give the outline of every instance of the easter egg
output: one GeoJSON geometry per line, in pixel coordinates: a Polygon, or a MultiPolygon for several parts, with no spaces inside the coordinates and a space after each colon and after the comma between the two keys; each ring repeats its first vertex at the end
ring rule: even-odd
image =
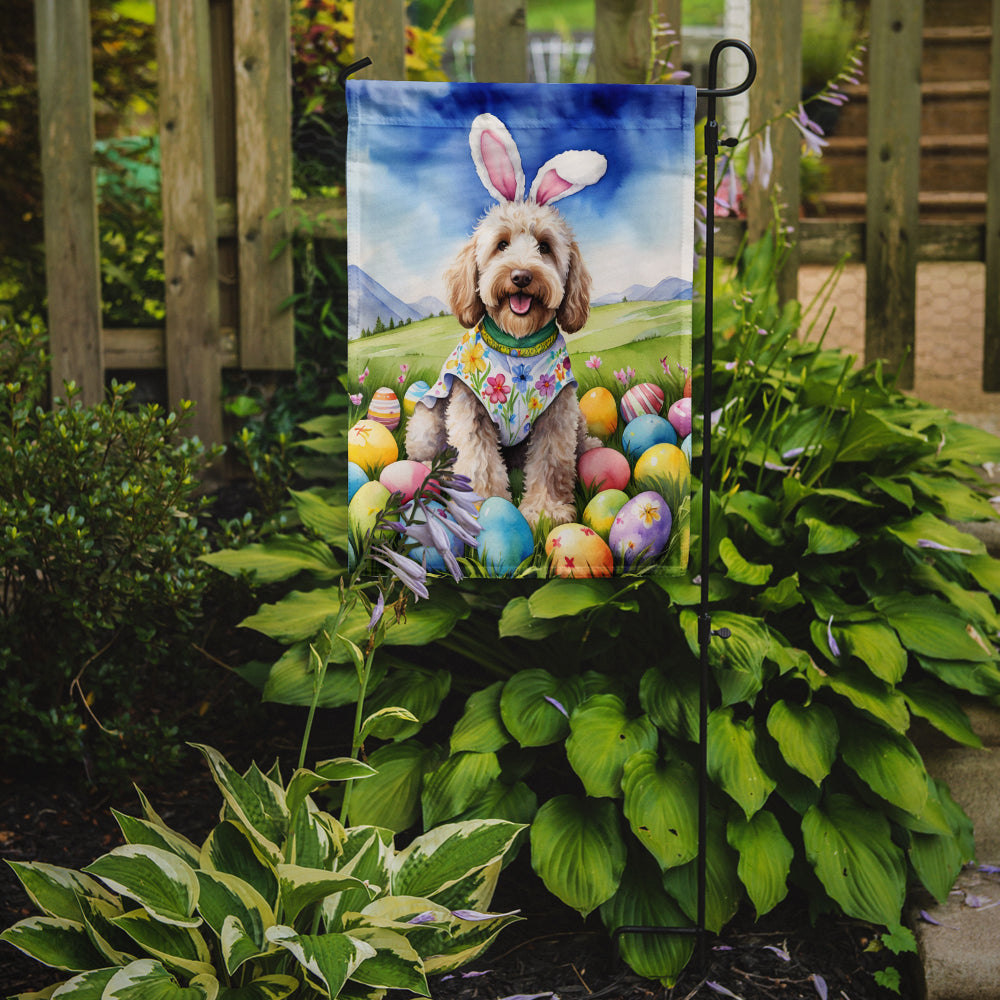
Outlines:
{"type": "Polygon", "coordinates": [[[534,547],[534,539],[531,527],[518,509],[510,501],[498,496],[490,496],[485,499],[480,507],[478,520],[480,528],[476,541],[477,557],[491,576],[510,576],[522,562],[532,554],[534,547]]]}
{"type": "Polygon", "coordinates": [[[625,492],[615,489],[600,491],[590,500],[582,514],[582,521],[584,525],[593,529],[606,541],[616,515],[621,508],[629,499],[625,492]]]}
{"type": "Polygon", "coordinates": [[[667,418],[671,425],[675,428],[678,438],[683,438],[690,434],[692,426],[691,405],[691,397],[683,397],[672,404],[668,409],[667,418]]]}
{"type": "Polygon", "coordinates": [[[662,389],[655,384],[646,382],[637,384],[626,391],[622,398],[620,407],[623,420],[627,423],[643,413],[660,413],[664,402],[664,394],[662,389]]]}
{"type": "Polygon", "coordinates": [[[387,387],[381,387],[375,391],[370,402],[367,415],[370,420],[378,422],[391,431],[399,425],[401,409],[397,395],[393,390],[387,387]]]}
{"type": "Polygon", "coordinates": [[[618,416],[614,397],[610,391],[606,388],[599,386],[589,390],[580,398],[579,406],[586,422],[589,433],[603,439],[610,437],[617,428],[618,416]]]}
{"type": "Polygon", "coordinates": [[[348,503],[351,500],[360,486],[369,481],[368,477],[363,469],[356,462],[348,462],[348,503]]]}
{"type": "Polygon", "coordinates": [[[690,492],[690,466],[682,450],[674,445],[664,443],[655,445],[641,455],[635,467],[635,481],[639,488],[645,490],[654,490],[666,499],[672,510],[678,510],[680,505],[690,492]]]}
{"type": "Polygon", "coordinates": [[[391,495],[389,490],[378,481],[372,480],[361,485],[355,493],[348,506],[348,522],[349,534],[361,541],[373,529],[379,517],[386,507],[391,495]]]}
{"type": "MultiPolygon", "coordinates": [[[[449,571],[443,553],[437,546],[431,545],[426,546],[416,545],[406,552],[409,557],[423,564],[428,571],[443,572],[449,571]]],[[[425,508],[430,511],[432,517],[438,517],[443,513],[442,526],[447,538],[447,549],[455,556],[463,555],[466,544],[447,527],[449,519],[443,505],[436,501],[429,501],[425,508]]],[[[413,513],[412,522],[416,524],[423,524],[427,520],[423,509],[418,507],[413,513]]],[[[407,516],[413,507],[412,503],[403,509],[403,515],[407,516]]],[[[442,549],[444,544],[442,539],[442,549]]]]}
{"type": "Polygon", "coordinates": [[[412,383],[407,389],[403,397],[402,408],[406,416],[412,416],[415,410],[416,405],[429,389],[429,384],[421,379],[412,383]]]}
{"type": "Polygon", "coordinates": [[[616,559],[621,560],[627,569],[636,561],[644,561],[654,558],[664,550],[668,543],[672,522],[672,515],[666,500],[656,491],[645,491],[632,498],[618,511],[609,534],[609,545],[616,559]]]}
{"type": "Polygon", "coordinates": [[[408,503],[419,491],[430,471],[428,467],[422,463],[410,460],[398,460],[387,465],[382,471],[378,480],[391,492],[398,492],[402,494],[402,503],[408,503]]]}
{"type": "Polygon", "coordinates": [[[363,419],[356,422],[348,433],[348,460],[356,463],[370,476],[398,459],[398,447],[394,438],[386,426],[371,419],[363,419]]]}
{"type": "Polygon", "coordinates": [[[611,550],[606,542],[594,529],[580,523],[566,523],[551,530],[545,541],[545,553],[551,557],[550,565],[552,574],[562,577],[580,578],[603,577],[612,576],[614,564],[611,550]]]}
{"type": "Polygon", "coordinates": [[[687,459],[690,467],[692,459],[692,435],[689,434],[681,441],[679,446],[687,459]]]}
{"type": "Polygon", "coordinates": [[[676,444],[678,438],[676,430],[668,420],[656,414],[648,413],[637,416],[627,424],[622,434],[622,446],[627,457],[633,461],[637,460],[643,453],[655,444],[664,443],[676,444]]]}
{"type": "Polygon", "coordinates": [[[629,462],[622,453],[612,448],[594,448],[583,453],[578,460],[578,473],[580,480],[585,486],[597,489],[623,489],[628,483],[631,473],[629,462]]]}

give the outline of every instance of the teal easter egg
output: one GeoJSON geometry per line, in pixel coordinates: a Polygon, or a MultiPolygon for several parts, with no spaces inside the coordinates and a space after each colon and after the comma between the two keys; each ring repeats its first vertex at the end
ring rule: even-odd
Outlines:
{"type": "MultiPolygon", "coordinates": [[[[424,565],[428,571],[439,572],[449,572],[442,550],[432,545],[426,546],[416,545],[407,552],[410,557],[424,565]]],[[[443,505],[436,501],[430,501],[426,505],[431,517],[440,518],[447,540],[447,549],[455,556],[464,555],[465,543],[448,528],[449,519],[443,505]]],[[[423,524],[427,520],[423,510],[419,506],[413,514],[413,524],[423,524]]],[[[402,511],[405,520],[409,514],[413,507],[411,502],[402,511]]],[[[442,549],[444,544],[442,539],[442,549]]]]}
{"type": "Polygon", "coordinates": [[[389,490],[377,481],[370,481],[361,485],[356,491],[348,506],[348,520],[349,534],[362,540],[374,527],[379,517],[386,507],[391,495],[389,490]]]}
{"type": "Polygon", "coordinates": [[[618,512],[610,531],[608,541],[614,556],[628,568],[636,561],[645,561],[656,557],[667,547],[672,525],[672,515],[665,499],[656,491],[646,491],[630,499],[618,512]]]}
{"type": "Polygon", "coordinates": [[[622,490],[627,484],[631,474],[629,462],[621,452],[613,448],[602,447],[591,449],[581,454],[577,464],[579,479],[585,486],[599,490],[614,489],[622,490]]]}
{"type": "Polygon", "coordinates": [[[622,433],[622,446],[629,460],[636,461],[646,451],[654,445],[663,443],[676,444],[678,438],[676,430],[668,420],[657,414],[648,413],[637,416],[628,423],[622,433]]]}
{"type": "Polygon", "coordinates": [[[391,431],[399,425],[401,410],[400,403],[395,391],[387,387],[381,387],[374,391],[367,413],[368,419],[378,422],[391,431]]]}
{"type": "Polygon", "coordinates": [[[589,502],[582,513],[582,523],[596,531],[606,542],[616,515],[621,508],[629,499],[626,493],[617,489],[599,491],[589,502]]]}
{"type": "Polygon", "coordinates": [[[404,414],[408,417],[414,413],[416,405],[429,389],[428,382],[421,380],[417,380],[408,387],[403,397],[402,406],[404,414]]]}
{"type": "Polygon", "coordinates": [[[422,463],[411,460],[398,460],[387,465],[380,474],[379,481],[391,492],[398,492],[402,494],[402,503],[407,503],[413,499],[430,473],[430,469],[422,463]]]}
{"type": "Polygon", "coordinates": [[[534,539],[531,527],[518,509],[510,502],[502,497],[492,496],[486,498],[480,506],[478,521],[480,529],[476,544],[478,558],[488,573],[493,576],[510,576],[534,551],[534,539]]]}
{"type": "Polygon", "coordinates": [[[360,486],[369,481],[368,477],[364,470],[356,462],[348,462],[348,504],[354,496],[360,486]]]}
{"type": "Polygon", "coordinates": [[[668,408],[667,418],[676,431],[678,438],[683,438],[691,433],[692,425],[691,397],[681,397],[668,408]]]}
{"type": "Polygon", "coordinates": [[[692,461],[692,435],[688,434],[680,443],[680,447],[688,461],[689,467],[692,461]]]}

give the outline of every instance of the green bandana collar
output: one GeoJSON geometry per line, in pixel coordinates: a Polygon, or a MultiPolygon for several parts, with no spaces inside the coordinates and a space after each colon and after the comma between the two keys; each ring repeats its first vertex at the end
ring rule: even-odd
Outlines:
{"type": "Polygon", "coordinates": [[[554,319],[539,330],[523,338],[516,338],[505,332],[489,316],[485,315],[479,326],[479,331],[483,339],[491,349],[496,350],[504,354],[517,357],[535,356],[547,350],[554,344],[559,332],[554,319]]]}

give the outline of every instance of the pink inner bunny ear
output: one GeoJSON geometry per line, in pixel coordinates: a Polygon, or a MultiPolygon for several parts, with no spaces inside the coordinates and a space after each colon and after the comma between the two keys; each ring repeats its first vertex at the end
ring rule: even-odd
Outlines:
{"type": "Polygon", "coordinates": [[[542,205],[564,193],[568,189],[573,186],[571,182],[564,179],[554,170],[547,170],[538,183],[533,196],[537,204],[542,205]]]}
{"type": "Polygon", "coordinates": [[[485,167],[492,183],[505,200],[512,201],[517,197],[517,176],[508,154],[503,140],[488,129],[483,129],[480,138],[480,149],[485,167]]]}

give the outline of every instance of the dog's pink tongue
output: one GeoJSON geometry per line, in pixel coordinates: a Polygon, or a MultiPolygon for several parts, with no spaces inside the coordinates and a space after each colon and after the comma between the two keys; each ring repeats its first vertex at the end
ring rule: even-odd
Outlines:
{"type": "Polygon", "coordinates": [[[510,296],[509,300],[512,311],[519,315],[524,315],[530,310],[532,303],[532,298],[528,295],[518,293],[510,296]]]}

